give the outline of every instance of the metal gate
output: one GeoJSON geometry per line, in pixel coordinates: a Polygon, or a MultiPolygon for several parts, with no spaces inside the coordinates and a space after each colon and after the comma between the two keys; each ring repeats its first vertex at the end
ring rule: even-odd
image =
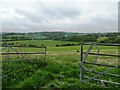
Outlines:
{"type": "Polygon", "coordinates": [[[33,46],[32,45],[26,46],[15,46],[7,45],[2,47],[2,52],[0,54],[2,58],[2,84],[3,88],[15,88],[15,86],[11,83],[15,82],[13,83],[18,83],[18,81],[24,81],[24,77],[23,77],[19,79],[18,77],[20,76],[24,76],[24,74],[30,76],[34,73],[35,73],[35,70],[40,68],[42,66],[46,65],[46,57],[47,47],[33,46]],[[16,79],[16,76],[18,80],[14,80],[15,77],[16,79]]]}
{"type": "Polygon", "coordinates": [[[29,61],[37,59],[40,59],[40,57],[39,57],[42,53],[44,55],[43,58],[45,64],[46,62],[46,57],[47,47],[43,47],[42,45],[42,47],[38,46],[31,46],[33,45],[25,46],[12,46],[8,44],[9,45],[3,46],[2,47],[2,53],[1,51],[0,55],[2,55],[2,62],[4,62],[8,63],[8,62],[23,61],[28,60],[29,61]],[[16,58],[17,56],[17,60],[16,58]]]}
{"type": "Polygon", "coordinates": [[[99,44],[89,43],[85,43],[81,42],[80,49],[81,53],[80,54],[80,80],[81,82],[94,81],[94,82],[97,81],[102,83],[105,84],[105,83],[108,84],[108,83],[113,84],[120,85],[120,80],[119,82],[120,76],[120,68],[119,57],[120,59],[119,50],[118,52],[120,44],[99,44]],[[109,47],[109,51],[108,49],[109,47]]]}

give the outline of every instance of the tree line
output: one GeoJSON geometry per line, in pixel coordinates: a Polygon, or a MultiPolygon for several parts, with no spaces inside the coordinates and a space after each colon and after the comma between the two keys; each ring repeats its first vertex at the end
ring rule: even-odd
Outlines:
{"type": "Polygon", "coordinates": [[[44,38],[44,40],[49,39],[55,40],[68,41],[83,42],[91,42],[106,43],[120,43],[120,34],[119,32],[103,33],[73,33],[69,32],[71,33],[67,32],[35,32],[31,33],[3,33],[2,36],[3,41],[6,40],[14,41],[19,40],[36,40],[36,38],[31,37],[27,37],[33,35],[33,33],[36,37],[38,36],[45,36],[48,38],[44,38]]]}

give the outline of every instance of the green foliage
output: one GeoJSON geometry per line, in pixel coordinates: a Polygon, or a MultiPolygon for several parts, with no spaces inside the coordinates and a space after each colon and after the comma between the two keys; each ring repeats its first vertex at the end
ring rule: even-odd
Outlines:
{"type": "Polygon", "coordinates": [[[85,42],[96,42],[97,38],[96,39],[95,35],[88,34],[86,35],[74,35],[69,37],[69,40],[72,41],[85,42]]]}
{"type": "MultiPolygon", "coordinates": [[[[2,33],[2,41],[14,41],[18,40],[16,41],[27,40],[47,40],[51,39],[54,40],[67,41],[86,42],[95,42],[97,41],[101,43],[119,43],[120,39],[119,41],[119,37],[120,33],[115,32],[111,33],[77,33],[61,32],[36,32],[32,33],[2,33]],[[107,39],[99,41],[99,39],[105,38],[104,37],[107,39]]],[[[58,44],[55,45],[59,46],[58,44]]]]}
{"type": "Polygon", "coordinates": [[[100,42],[105,43],[120,43],[120,36],[111,36],[113,37],[109,37],[107,38],[100,42]]]}

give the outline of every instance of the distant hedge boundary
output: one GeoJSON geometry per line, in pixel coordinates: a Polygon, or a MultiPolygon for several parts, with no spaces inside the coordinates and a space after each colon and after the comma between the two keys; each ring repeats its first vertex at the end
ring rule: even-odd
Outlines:
{"type": "Polygon", "coordinates": [[[77,46],[81,44],[56,44],[56,47],[60,47],[67,46],[77,46]]]}

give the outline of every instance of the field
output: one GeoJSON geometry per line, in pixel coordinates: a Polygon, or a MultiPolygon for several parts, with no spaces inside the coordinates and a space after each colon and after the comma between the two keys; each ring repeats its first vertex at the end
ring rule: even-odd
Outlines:
{"type": "Polygon", "coordinates": [[[42,46],[43,45],[49,47],[55,47],[56,45],[67,44],[80,44],[77,42],[63,41],[49,40],[27,40],[23,41],[11,41],[11,43],[14,43],[16,45],[33,45],[42,46]]]}
{"type": "MultiPolygon", "coordinates": [[[[87,82],[83,83],[80,82],[80,76],[79,78],[80,70],[80,64],[79,66],[80,60],[80,46],[78,42],[59,41],[49,40],[25,40],[23,41],[12,41],[9,43],[13,43],[16,45],[28,45],[47,46],[47,55],[46,60],[47,64],[45,66],[44,64],[42,61],[42,60],[38,62],[36,61],[30,61],[32,62],[25,61],[25,62],[3,63],[3,81],[2,79],[3,83],[2,84],[4,88],[48,88],[102,88],[106,87],[111,88],[118,88],[119,86],[117,85],[100,82],[95,81],[91,80],[87,82]],[[60,45],[63,44],[74,44],[78,46],[66,46],[56,47],[56,45],[60,45]]],[[[118,65],[118,58],[116,57],[103,56],[99,56],[97,63],[107,64],[114,65],[118,65]]],[[[118,47],[106,46],[101,46],[100,49],[101,50],[100,53],[104,53],[118,55],[118,47]]],[[[104,75],[98,78],[103,79],[104,79],[112,81],[118,81],[118,78],[104,75]]],[[[108,69],[102,66],[96,66],[96,70],[101,71],[101,72],[108,69]]],[[[91,55],[85,60],[93,62],[95,57],[96,56],[91,55]]],[[[24,48],[24,52],[25,51],[31,52],[35,50],[37,51],[39,49],[33,49],[35,48],[29,49],[24,48]]],[[[116,70],[111,71],[111,73],[115,73],[118,74],[118,69],[116,70]]],[[[88,49],[88,46],[84,46],[84,49],[85,53],[88,49]]],[[[84,75],[91,76],[95,75],[96,74],[92,74],[89,73],[84,75]]],[[[97,51],[96,48],[93,48],[92,52],[96,52],[97,51]]],[[[16,48],[17,51],[20,48],[16,48]]],[[[89,66],[88,66],[88,67],[92,68],[89,66]]]]}

